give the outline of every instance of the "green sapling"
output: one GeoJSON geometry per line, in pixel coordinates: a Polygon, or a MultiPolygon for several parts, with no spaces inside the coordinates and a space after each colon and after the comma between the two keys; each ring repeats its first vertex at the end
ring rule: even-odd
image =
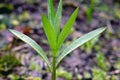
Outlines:
{"type": "Polygon", "coordinates": [[[66,48],[61,52],[60,49],[61,51],[61,46],[69,34],[72,27],[74,23],[78,13],[79,9],[80,8],[76,8],[76,9],[72,14],[66,23],[61,31],[60,30],[60,25],[62,14],[62,0],[60,0],[57,11],[55,13],[54,5],[53,7],[53,2],[52,0],[48,0],[48,19],[47,16],[44,14],[42,14],[42,18],[43,28],[47,37],[50,47],[52,54],[52,62],[51,64],[45,53],[39,45],[33,40],[27,36],[15,30],[11,30],[11,28],[9,31],[16,36],[26,43],[30,45],[41,57],[47,64],[49,69],[52,74],[52,80],[56,80],[56,69],[61,60],[67,56],[67,55],[80,46],[85,43],[92,39],[104,31],[105,30],[104,26],[103,28],[100,28],[88,33],[74,41],[66,48]],[[62,53],[59,53],[60,52],[62,53]]]}

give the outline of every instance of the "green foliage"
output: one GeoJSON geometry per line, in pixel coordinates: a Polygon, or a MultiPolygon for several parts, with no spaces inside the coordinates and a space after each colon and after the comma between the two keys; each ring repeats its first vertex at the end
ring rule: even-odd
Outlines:
{"type": "Polygon", "coordinates": [[[120,70],[120,58],[115,64],[115,68],[119,70],[120,70]]]}
{"type": "Polygon", "coordinates": [[[8,30],[11,32],[19,38],[31,46],[34,50],[38,52],[38,53],[42,58],[48,65],[49,69],[51,67],[50,63],[45,53],[39,45],[33,40],[27,36],[15,30],[8,30]]]}
{"type": "Polygon", "coordinates": [[[61,52],[60,49],[61,51],[61,46],[67,37],[70,32],[71,29],[74,23],[78,13],[79,9],[80,8],[76,8],[76,9],[70,17],[64,26],[64,27],[60,33],[60,25],[62,13],[62,0],[60,0],[59,5],[57,11],[58,12],[55,12],[53,4],[53,1],[52,0],[48,0],[48,18],[43,14],[42,13],[42,18],[43,28],[47,37],[48,41],[49,42],[52,54],[52,66],[48,59],[45,53],[39,45],[33,40],[27,36],[15,30],[8,30],[12,33],[26,43],[30,45],[33,49],[39,53],[39,54],[48,65],[49,68],[52,73],[52,80],[56,80],[56,70],[57,66],[61,60],[65,57],[75,49],[92,39],[97,36],[105,30],[105,28],[100,28],[88,33],[85,35],[72,42],[71,45],[70,45],[61,52]],[[60,52],[62,53],[59,53],[60,52]]]}
{"type": "MultiPolygon", "coordinates": [[[[50,44],[50,46],[53,53],[56,49],[55,50],[56,46],[56,42],[57,44],[56,39],[57,37],[54,30],[49,21],[45,15],[42,15],[42,19],[43,25],[45,27],[43,27],[47,37],[50,44]]],[[[53,55],[54,57],[54,54],[53,55]]]]}
{"type": "Polygon", "coordinates": [[[94,68],[93,71],[93,79],[91,80],[99,80],[97,79],[101,80],[105,80],[106,72],[102,70],[94,68]]]}
{"type": "Polygon", "coordinates": [[[58,48],[60,48],[60,47],[70,32],[71,29],[74,23],[78,13],[79,8],[77,8],[73,13],[68,20],[65,25],[58,38],[58,48]]]}
{"type": "Polygon", "coordinates": [[[86,11],[87,21],[89,24],[91,22],[93,10],[94,10],[95,0],[90,0],[90,5],[91,6],[87,7],[86,11]]]}
{"type": "Polygon", "coordinates": [[[101,11],[108,12],[110,10],[107,4],[102,4],[94,9],[98,10],[96,11],[101,11]]]}
{"type": "Polygon", "coordinates": [[[107,69],[107,68],[104,55],[100,52],[99,52],[96,57],[97,63],[97,64],[101,69],[106,71],[107,69]]]}
{"type": "Polygon", "coordinates": [[[91,78],[91,74],[89,72],[85,71],[84,74],[83,74],[85,79],[90,79],[91,78]]]}
{"type": "Polygon", "coordinates": [[[54,28],[53,24],[54,26],[55,13],[53,2],[52,0],[48,0],[48,18],[53,28],[54,28]]]}
{"type": "Polygon", "coordinates": [[[120,19],[120,9],[115,8],[114,11],[114,16],[119,19],[120,19]]]}
{"type": "Polygon", "coordinates": [[[60,0],[60,2],[55,16],[54,23],[54,28],[57,35],[59,35],[60,31],[60,26],[62,15],[62,0],[60,0]]]}
{"type": "Polygon", "coordinates": [[[41,67],[37,64],[35,64],[35,63],[31,61],[30,64],[29,68],[30,70],[34,70],[41,71],[41,67]]]}
{"type": "Polygon", "coordinates": [[[27,3],[32,4],[36,2],[36,0],[21,0],[22,3],[27,3]]]}
{"type": "Polygon", "coordinates": [[[0,6],[0,13],[10,13],[14,8],[15,7],[11,4],[7,3],[1,3],[0,6]]]}
{"type": "Polygon", "coordinates": [[[8,17],[6,17],[2,15],[0,15],[0,30],[2,30],[6,29],[6,26],[9,25],[10,25],[10,21],[9,21],[8,17]]]}
{"type": "Polygon", "coordinates": [[[72,78],[72,73],[66,71],[62,68],[59,68],[56,70],[57,74],[58,77],[62,77],[66,79],[64,80],[71,80],[72,78]]]}
{"type": "Polygon", "coordinates": [[[86,7],[86,12],[87,22],[90,23],[92,19],[93,10],[95,9],[95,5],[101,2],[99,1],[101,0],[87,0],[90,1],[89,4],[90,2],[89,6],[86,7]]]}
{"type": "Polygon", "coordinates": [[[8,54],[4,56],[1,56],[0,59],[0,71],[7,71],[12,69],[17,66],[20,66],[21,64],[19,60],[15,57],[16,56],[12,54],[8,54]]]}
{"type": "Polygon", "coordinates": [[[6,29],[6,25],[2,23],[1,25],[0,23],[0,30],[2,30],[6,29]]]}
{"type": "Polygon", "coordinates": [[[98,41],[99,37],[100,36],[96,36],[96,37],[89,41],[82,45],[84,46],[81,46],[81,49],[86,51],[87,53],[91,53],[94,46],[97,41],[98,41]]]}
{"type": "Polygon", "coordinates": [[[95,37],[105,30],[105,28],[99,28],[99,29],[92,31],[88,33],[74,41],[65,49],[64,50],[58,57],[58,61],[57,64],[65,57],[71,52],[78,47],[82,45],[95,37]]]}
{"type": "Polygon", "coordinates": [[[32,79],[34,80],[43,80],[39,77],[35,77],[35,78],[32,79]]]}
{"type": "Polygon", "coordinates": [[[23,75],[22,77],[14,74],[11,74],[7,76],[11,79],[9,80],[24,80],[24,79],[23,75]]]}

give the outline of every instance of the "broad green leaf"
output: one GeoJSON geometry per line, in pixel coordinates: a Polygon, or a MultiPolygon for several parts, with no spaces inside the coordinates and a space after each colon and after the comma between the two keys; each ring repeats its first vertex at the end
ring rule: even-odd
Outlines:
{"type": "Polygon", "coordinates": [[[54,24],[54,28],[57,34],[58,36],[60,31],[60,26],[62,14],[62,0],[60,0],[56,14],[54,24]]]}
{"type": "Polygon", "coordinates": [[[52,51],[56,50],[56,35],[54,30],[46,16],[44,14],[42,15],[42,19],[43,27],[45,32],[50,45],[50,47],[52,51]]]}
{"type": "Polygon", "coordinates": [[[18,31],[14,30],[12,30],[10,29],[9,31],[16,36],[26,43],[30,45],[35,51],[39,53],[39,54],[42,58],[48,65],[48,66],[51,71],[51,65],[46,55],[45,54],[45,53],[39,45],[33,40],[27,36],[18,31]]]}
{"type": "Polygon", "coordinates": [[[53,4],[53,0],[48,0],[48,18],[53,28],[54,23],[55,13],[54,5],[53,4]]]}
{"type": "Polygon", "coordinates": [[[59,62],[71,52],[75,49],[82,45],[88,41],[95,37],[104,31],[106,28],[102,27],[104,28],[100,28],[86,34],[79,38],[73,42],[72,41],[71,45],[68,46],[58,57],[57,64],[59,64],[59,62]]]}
{"type": "Polygon", "coordinates": [[[74,23],[78,13],[79,8],[77,8],[70,17],[66,23],[63,29],[58,38],[58,46],[56,47],[60,48],[61,45],[64,41],[70,32],[71,29],[74,23]]]}

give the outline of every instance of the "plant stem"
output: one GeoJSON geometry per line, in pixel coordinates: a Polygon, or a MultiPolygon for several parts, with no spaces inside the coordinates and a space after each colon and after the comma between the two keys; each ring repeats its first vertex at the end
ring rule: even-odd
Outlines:
{"type": "Polygon", "coordinates": [[[53,63],[52,70],[52,80],[56,80],[56,57],[53,57],[52,65],[53,63]]]}

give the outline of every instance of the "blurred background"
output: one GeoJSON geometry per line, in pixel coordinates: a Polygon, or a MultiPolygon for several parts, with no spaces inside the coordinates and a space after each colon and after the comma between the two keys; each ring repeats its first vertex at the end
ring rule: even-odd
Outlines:
{"type": "MultiPolygon", "coordinates": [[[[92,40],[86,43],[82,46],[73,51],[72,54],[68,55],[60,64],[60,65],[57,70],[57,74],[58,78],[57,80],[120,80],[120,0],[63,0],[63,11],[62,15],[63,15],[61,23],[61,29],[62,29],[65,23],[76,7],[79,7],[79,12],[78,16],[69,36],[65,42],[63,46],[63,49],[68,46],[73,41],[84,34],[100,27],[107,27],[106,31],[103,32],[101,36],[98,36],[92,40]]],[[[42,60],[38,54],[30,47],[14,36],[10,33],[9,33],[8,29],[14,29],[19,31],[29,36],[37,42],[43,49],[46,53],[50,60],[51,60],[51,54],[47,40],[44,32],[42,26],[43,28],[41,21],[41,14],[43,13],[47,14],[47,0],[0,0],[0,80],[50,80],[51,75],[48,70],[46,65],[42,60]]],[[[54,1],[55,8],[56,10],[58,5],[59,1],[60,0],[52,0],[54,1]]]]}

